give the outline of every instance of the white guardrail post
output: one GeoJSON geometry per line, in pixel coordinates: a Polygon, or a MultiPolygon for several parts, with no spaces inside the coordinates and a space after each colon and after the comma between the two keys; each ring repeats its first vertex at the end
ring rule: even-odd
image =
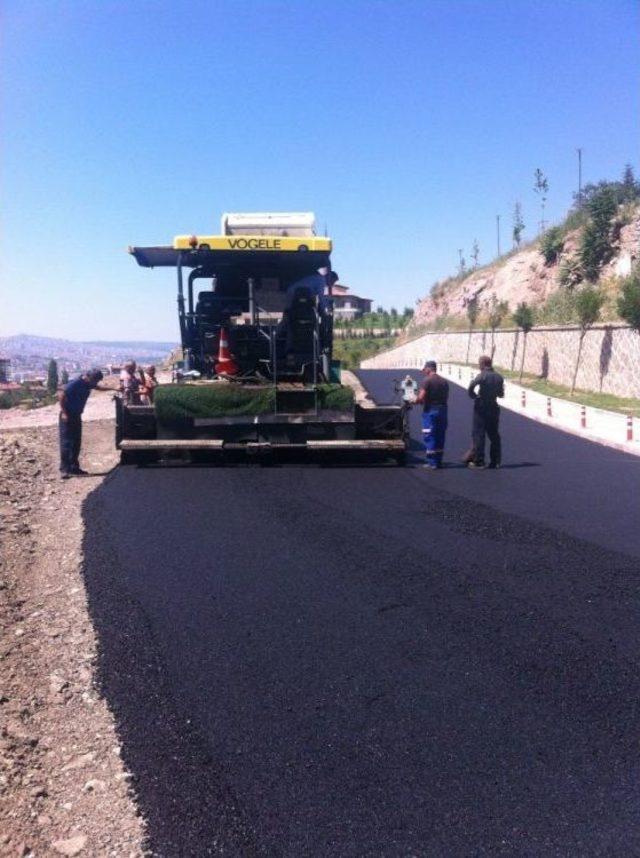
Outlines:
{"type": "MultiPolygon", "coordinates": [[[[507,409],[521,413],[526,416],[595,440],[600,440],[640,455],[640,419],[632,416],[587,406],[564,399],[548,396],[524,387],[512,381],[505,381],[505,397],[501,404],[507,409]]],[[[446,361],[440,363],[440,371],[442,375],[458,385],[466,387],[477,372],[476,368],[446,361]]]]}
{"type": "MultiPolygon", "coordinates": [[[[506,381],[505,386],[505,397],[502,403],[504,407],[545,423],[598,440],[603,441],[640,455],[640,419],[632,416],[587,406],[564,399],[548,396],[524,387],[512,381],[506,381]]],[[[361,362],[362,368],[414,368],[419,370],[432,355],[428,353],[427,342],[422,338],[411,343],[401,346],[361,362]]],[[[466,387],[477,372],[476,368],[450,361],[439,361],[441,374],[456,384],[466,387]]]]}

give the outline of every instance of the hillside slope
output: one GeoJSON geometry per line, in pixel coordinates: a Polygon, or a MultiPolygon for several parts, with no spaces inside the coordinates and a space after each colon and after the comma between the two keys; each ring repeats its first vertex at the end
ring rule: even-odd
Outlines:
{"type": "MultiPolygon", "coordinates": [[[[552,294],[563,288],[559,278],[562,264],[576,254],[580,242],[581,230],[577,229],[567,233],[562,254],[553,264],[546,264],[538,240],[529,245],[469,274],[463,278],[450,278],[434,285],[430,294],[418,303],[409,331],[424,327],[432,327],[438,319],[459,317],[465,319],[466,307],[470,299],[477,297],[481,305],[495,295],[497,299],[507,301],[512,311],[519,302],[525,301],[535,307],[543,305],[552,294]]],[[[615,289],[615,279],[628,274],[640,255],[640,209],[636,206],[628,224],[622,226],[613,247],[614,253],[609,263],[603,267],[599,280],[600,284],[609,290],[615,289]]]]}

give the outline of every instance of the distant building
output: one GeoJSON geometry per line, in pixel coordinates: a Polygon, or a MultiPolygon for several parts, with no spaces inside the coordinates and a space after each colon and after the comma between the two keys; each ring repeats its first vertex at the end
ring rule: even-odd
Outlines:
{"type": "Polygon", "coordinates": [[[343,320],[350,321],[360,317],[364,314],[371,312],[372,300],[350,294],[349,287],[336,283],[332,288],[334,311],[334,318],[337,320],[343,320]]]}
{"type": "Polygon", "coordinates": [[[10,359],[2,356],[0,356],[0,383],[4,384],[10,382],[10,359]]]}

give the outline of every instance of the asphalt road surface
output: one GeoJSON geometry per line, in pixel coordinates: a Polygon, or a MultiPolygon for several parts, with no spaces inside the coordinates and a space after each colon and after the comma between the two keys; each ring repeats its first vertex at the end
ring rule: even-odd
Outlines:
{"type": "MultiPolygon", "coordinates": [[[[459,389],[453,388],[445,470],[434,472],[419,468],[419,448],[410,467],[118,468],[86,502],[86,583],[100,643],[100,682],[113,711],[154,854],[159,856],[246,855],[301,856],[624,856],[640,854],[640,614],[640,519],[637,501],[640,460],[503,412],[504,468],[499,471],[467,471],[458,462],[468,443],[472,405],[459,389]]],[[[393,372],[368,372],[361,375],[379,401],[388,400],[393,372]]],[[[412,435],[420,438],[417,410],[412,435]]]]}

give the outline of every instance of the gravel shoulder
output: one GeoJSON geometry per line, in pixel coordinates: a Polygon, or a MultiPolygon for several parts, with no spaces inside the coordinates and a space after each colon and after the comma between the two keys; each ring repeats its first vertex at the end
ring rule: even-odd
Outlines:
{"type": "Polygon", "coordinates": [[[113,406],[109,392],[91,396],[85,421],[82,464],[92,475],[60,482],[57,469],[57,406],[26,413],[13,409],[0,415],[0,626],[3,631],[0,647],[0,855],[15,856],[85,855],[96,856],[143,856],[145,827],[137,808],[131,775],[124,769],[113,715],[95,687],[96,637],[89,616],[81,569],[83,528],[81,512],[82,503],[116,464],[113,436],[113,406]]]}
{"type": "MultiPolygon", "coordinates": [[[[29,410],[24,410],[18,407],[0,411],[0,431],[40,428],[50,426],[56,426],[58,422],[59,408],[58,403],[29,410]]],[[[117,381],[112,377],[102,384],[110,384],[112,389],[93,392],[88,401],[83,416],[83,423],[92,422],[98,420],[112,420],[114,412],[113,394],[117,387],[117,381]]]]}

